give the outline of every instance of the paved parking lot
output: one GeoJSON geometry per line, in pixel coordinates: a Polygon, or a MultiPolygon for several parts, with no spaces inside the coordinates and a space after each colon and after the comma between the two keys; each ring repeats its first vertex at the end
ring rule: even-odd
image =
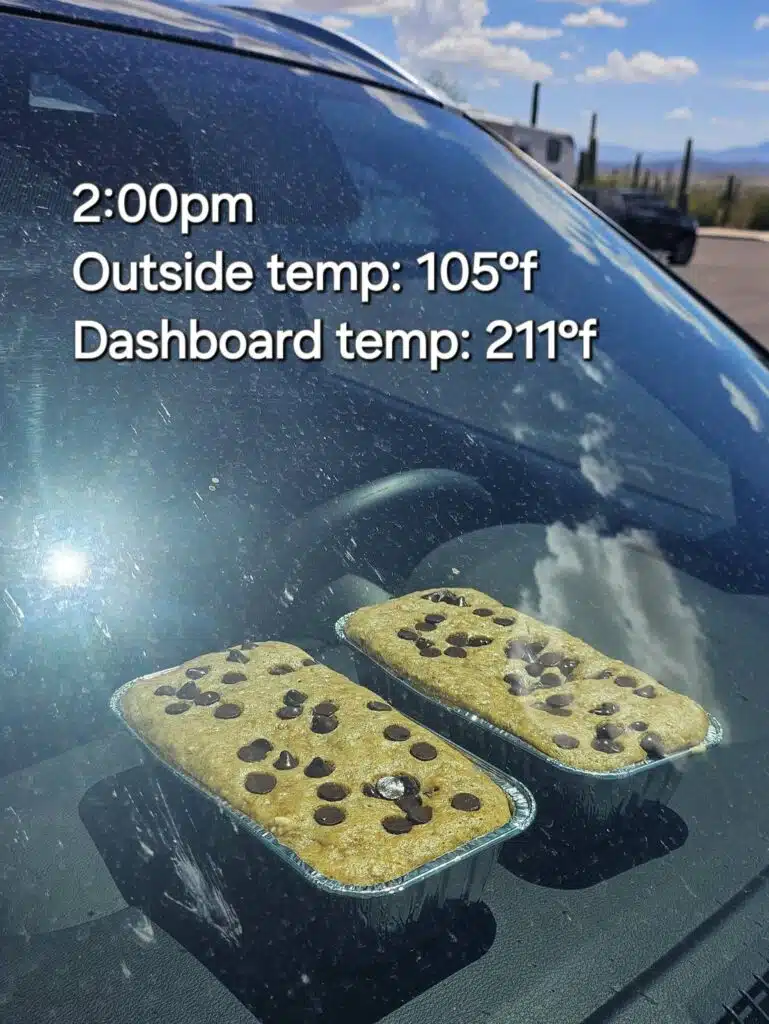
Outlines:
{"type": "Polygon", "coordinates": [[[689,266],[680,270],[679,274],[749,332],[769,350],[769,243],[747,240],[699,238],[694,260],[689,266]]]}

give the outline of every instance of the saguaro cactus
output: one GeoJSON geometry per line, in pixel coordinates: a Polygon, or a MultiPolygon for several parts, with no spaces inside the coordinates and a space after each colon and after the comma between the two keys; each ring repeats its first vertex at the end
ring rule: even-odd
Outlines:
{"type": "Polygon", "coordinates": [[[538,121],[540,90],[541,85],[539,82],[535,82],[533,86],[531,104],[530,123],[532,127],[536,127],[538,121]]]}
{"type": "Polygon", "coordinates": [[[638,188],[640,180],[643,155],[642,153],[638,153],[635,158],[632,174],[631,184],[633,188],[638,188]]]}
{"type": "Polygon", "coordinates": [[[693,141],[690,137],[687,140],[682,163],[679,184],[677,203],[679,210],[684,214],[688,212],[689,190],[689,182],[691,169],[693,141]]]}

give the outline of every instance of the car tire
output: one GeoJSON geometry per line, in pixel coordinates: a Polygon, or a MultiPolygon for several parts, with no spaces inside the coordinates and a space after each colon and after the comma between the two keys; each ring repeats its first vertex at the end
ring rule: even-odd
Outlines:
{"type": "Polygon", "coordinates": [[[669,252],[669,263],[673,266],[685,266],[689,264],[693,256],[695,247],[695,239],[686,237],[680,240],[673,249],[669,252]]]}

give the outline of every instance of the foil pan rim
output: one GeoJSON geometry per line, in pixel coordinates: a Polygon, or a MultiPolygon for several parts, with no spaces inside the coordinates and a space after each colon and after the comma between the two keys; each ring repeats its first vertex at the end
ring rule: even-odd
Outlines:
{"type": "Polygon", "coordinates": [[[163,669],[134,679],[120,686],[111,696],[109,706],[124,727],[142,747],[168,771],[207,798],[248,833],[259,841],[312,885],[333,895],[353,897],[360,899],[374,899],[396,895],[472,858],[476,855],[499,846],[529,829],[536,815],[536,802],[531,792],[522,783],[442,737],[443,741],[452,746],[484,772],[506,793],[512,816],[507,823],[391,881],[365,886],[345,884],[325,875],[313,868],[289,847],[282,843],[275,835],[207,788],[190,774],[170,762],[125,719],[122,707],[122,698],[125,692],[134,685],[166,674],[174,669],[163,669]]]}
{"type": "Polygon", "coordinates": [[[613,771],[599,772],[576,768],[565,764],[539,750],[522,738],[495,725],[477,714],[466,709],[445,704],[423,691],[382,663],[348,636],[345,627],[354,612],[349,612],[336,621],[335,630],[338,638],[404,689],[435,707],[456,717],[518,748],[563,773],[595,781],[618,781],[630,778],[703,752],[721,743],[724,735],[722,724],[704,709],[710,723],[704,740],[695,746],[652,761],[645,761],[613,771]]]}

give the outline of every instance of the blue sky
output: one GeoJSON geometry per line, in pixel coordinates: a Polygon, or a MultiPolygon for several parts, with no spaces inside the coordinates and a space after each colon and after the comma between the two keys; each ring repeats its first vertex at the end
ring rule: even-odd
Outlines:
{"type": "Polygon", "coordinates": [[[701,149],[748,145],[769,139],[769,0],[509,0],[273,0],[274,5],[312,18],[356,38],[424,75],[437,69],[460,86],[470,102],[498,114],[527,119],[532,80],[542,80],[540,124],[585,137],[591,110],[598,112],[600,140],[645,149],[677,149],[690,134],[701,149]]]}

